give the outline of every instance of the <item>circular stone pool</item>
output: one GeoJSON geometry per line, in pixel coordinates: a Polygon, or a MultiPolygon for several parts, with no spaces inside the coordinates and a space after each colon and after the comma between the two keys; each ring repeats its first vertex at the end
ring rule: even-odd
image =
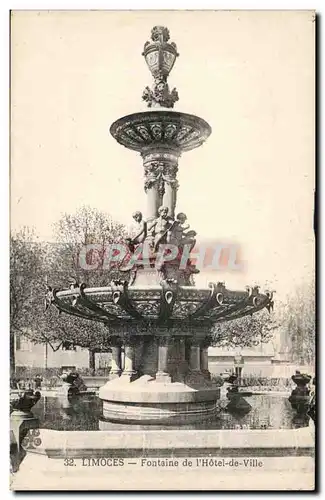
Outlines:
{"type": "MultiPolygon", "coordinates": [[[[245,398],[251,407],[249,410],[240,412],[228,411],[224,408],[229,400],[220,400],[219,410],[210,419],[203,422],[181,427],[183,429],[205,429],[209,430],[234,429],[291,429],[308,426],[310,418],[305,415],[299,416],[292,409],[287,397],[274,395],[255,395],[245,398]]],[[[102,419],[102,401],[96,396],[82,396],[69,402],[56,397],[42,397],[33,409],[34,415],[39,418],[41,428],[57,430],[79,431],[96,430],[140,430],[179,429],[175,426],[142,425],[117,423],[102,419]]]]}

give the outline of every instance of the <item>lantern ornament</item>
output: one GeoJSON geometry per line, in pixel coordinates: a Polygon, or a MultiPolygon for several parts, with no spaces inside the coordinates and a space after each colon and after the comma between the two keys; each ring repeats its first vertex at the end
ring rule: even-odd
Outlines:
{"type": "Polygon", "coordinates": [[[147,41],[144,46],[143,56],[144,56],[148,67],[154,79],[154,83],[152,89],[147,86],[144,91],[142,96],[143,100],[147,102],[148,107],[160,107],[173,108],[175,102],[179,99],[177,90],[175,88],[170,92],[167,79],[173,67],[178,55],[175,42],[168,43],[170,36],[169,31],[166,27],[156,26],[151,30],[151,42],[147,41]]]}

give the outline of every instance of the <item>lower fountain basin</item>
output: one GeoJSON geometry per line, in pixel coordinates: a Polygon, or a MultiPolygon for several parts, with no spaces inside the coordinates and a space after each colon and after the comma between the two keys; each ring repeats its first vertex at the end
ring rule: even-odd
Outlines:
{"type": "Polygon", "coordinates": [[[103,417],[112,422],[118,422],[173,425],[179,425],[198,422],[208,418],[216,411],[216,403],[220,396],[220,389],[209,381],[203,379],[199,380],[191,386],[181,382],[160,382],[148,376],[144,376],[131,383],[122,376],[105,384],[99,391],[99,396],[103,401],[103,417]]]}
{"type": "MultiPolygon", "coordinates": [[[[267,394],[253,395],[249,400],[252,410],[245,414],[230,413],[221,409],[222,399],[217,402],[218,411],[214,412],[208,419],[204,419],[188,425],[182,425],[182,430],[188,429],[197,430],[227,430],[247,429],[263,431],[270,429],[277,431],[281,429],[290,430],[308,426],[310,420],[307,415],[299,418],[288,400],[288,394],[267,394]]],[[[104,402],[94,396],[74,398],[64,406],[61,400],[54,396],[45,396],[33,408],[33,414],[40,420],[40,428],[44,428],[59,431],[99,431],[104,429],[112,431],[118,430],[126,432],[144,430],[165,430],[167,426],[157,421],[157,425],[125,422],[112,422],[108,419],[102,419],[104,402]]],[[[169,424],[168,429],[180,430],[178,425],[169,424]]],[[[223,403],[228,404],[229,400],[224,396],[223,403]]]]}

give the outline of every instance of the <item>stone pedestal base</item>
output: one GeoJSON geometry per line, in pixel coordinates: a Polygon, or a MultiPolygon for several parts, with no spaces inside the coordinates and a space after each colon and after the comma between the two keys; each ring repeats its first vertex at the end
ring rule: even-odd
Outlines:
{"type": "Polygon", "coordinates": [[[130,372],[125,371],[123,373],[122,371],[121,377],[118,378],[121,379],[127,382],[134,382],[132,381],[136,378],[137,374],[135,371],[128,371],[130,372]]]}
{"type": "Polygon", "coordinates": [[[170,384],[171,382],[171,377],[168,373],[164,372],[157,372],[156,375],[156,382],[166,383],[170,384]]]}
{"type": "Polygon", "coordinates": [[[209,381],[204,375],[201,371],[195,370],[194,371],[190,371],[187,375],[185,379],[186,384],[192,387],[199,387],[210,386],[209,381]]]}
{"type": "Polygon", "coordinates": [[[18,410],[14,410],[10,416],[10,438],[11,442],[10,445],[11,451],[10,456],[12,471],[17,472],[19,468],[20,464],[24,457],[26,453],[22,445],[23,440],[27,434],[30,429],[39,429],[39,419],[35,417],[32,412],[18,410]]]}
{"type": "Polygon", "coordinates": [[[107,382],[99,391],[99,396],[103,401],[103,417],[112,422],[144,424],[184,425],[210,418],[217,410],[216,403],[220,396],[220,391],[217,386],[203,378],[201,386],[195,383],[195,388],[183,383],[168,381],[168,376],[164,378],[163,382],[146,375],[130,383],[122,376],[118,379],[107,382]]]}

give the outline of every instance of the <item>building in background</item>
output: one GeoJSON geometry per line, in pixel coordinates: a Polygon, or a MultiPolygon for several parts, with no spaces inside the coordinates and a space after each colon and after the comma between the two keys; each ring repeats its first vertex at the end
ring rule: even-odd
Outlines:
{"type": "MultiPolygon", "coordinates": [[[[275,351],[272,343],[262,344],[254,348],[244,348],[239,351],[243,359],[243,365],[241,373],[242,377],[252,376],[267,377],[273,377],[273,359],[275,355],[275,351]]],[[[209,366],[210,374],[217,375],[225,371],[235,371],[235,358],[239,353],[234,349],[229,349],[214,347],[210,347],[208,351],[209,366]]]]}
{"type": "MultiPolygon", "coordinates": [[[[74,367],[77,369],[89,369],[89,350],[79,347],[66,350],[64,345],[55,351],[49,346],[45,344],[35,344],[25,337],[16,337],[15,361],[16,369],[20,367],[26,367],[26,369],[40,369],[70,367],[74,367]]],[[[95,353],[95,369],[109,370],[111,362],[111,353],[95,353]]]]}
{"type": "MultiPolygon", "coordinates": [[[[243,358],[242,378],[252,376],[261,377],[272,377],[276,378],[289,377],[294,373],[295,369],[301,369],[314,372],[313,367],[299,367],[290,360],[289,346],[283,342],[283,335],[279,332],[279,341],[261,345],[253,348],[245,348],[240,351],[216,347],[210,347],[208,351],[208,358],[209,370],[212,375],[217,375],[225,371],[235,371],[235,357],[240,354],[243,358]]],[[[86,370],[90,368],[90,355],[89,350],[79,347],[67,350],[63,344],[56,352],[50,346],[43,344],[35,344],[25,337],[16,337],[15,346],[15,352],[16,370],[23,367],[27,370],[62,369],[62,367],[73,367],[78,370],[86,370]]],[[[95,369],[107,374],[111,365],[111,353],[95,353],[95,369]]]]}

